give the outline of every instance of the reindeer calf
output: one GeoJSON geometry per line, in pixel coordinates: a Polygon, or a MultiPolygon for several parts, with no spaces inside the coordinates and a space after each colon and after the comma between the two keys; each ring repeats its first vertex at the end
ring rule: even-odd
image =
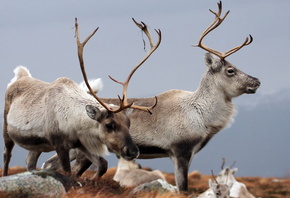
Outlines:
{"type": "Polygon", "coordinates": [[[120,158],[118,164],[117,170],[114,176],[114,181],[119,182],[121,186],[132,187],[137,186],[141,184],[147,183],[158,179],[166,180],[164,176],[161,171],[157,170],[151,171],[143,170],[140,165],[133,160],[134,161],[129,161],[125,160],[122,158],[120,158]]]}
{"type": "MultiPolygon", "coordinates": [[[[209,186],[210,188],[203,193],[198,196],[198,198],[229,198],[230,196],[230,190],[232,187],[233,183],[229,182],[221,182],[217,181],[217,179],[215,179],[213,174],[212,173],[213,180],[209,179],[209,186]]],[[[225,174],[224,176],[227,178],[228,175],[225,174]]]]}
{"type": "Polygon", "coordinates": [[[248,190],[245,184],[237,181],[234,176],[234,175],[238,170],[238,168],[231,169],[228,167],[226,168],[225,168],[220,172],[218,177],[215,179],[219,182],[223,182],[227,184],[232,184],[232,186],[230,190],[230,195],[231,197],[248,198],[255,198],[248,190]]]}

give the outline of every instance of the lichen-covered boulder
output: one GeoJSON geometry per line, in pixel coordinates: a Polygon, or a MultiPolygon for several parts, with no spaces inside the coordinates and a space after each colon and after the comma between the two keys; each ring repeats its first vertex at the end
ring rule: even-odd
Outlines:
{"type": "Polygon", "coordinates": [[[40,171],[35,171],[20,173],[21,174],[12,175],[0,178],[0,197],[19,197],[30,198],[56,197],[60,197],[66,193],[72,186],[78,184],[74,180],[66,176],[51,170],[38,170],[40,171]]]}
{"type": "Polygon", "coordinates": [[[132,192],[131,190],[130,195],[132,195],[138,193],[146,192],[157,191],[160,193],[164,193],[171,192],[177,193],[178,191],[176,186],[173,186],[165,181],[160,179],[153,181],[148,183],[142,184],[132,189],[132,192]]]}

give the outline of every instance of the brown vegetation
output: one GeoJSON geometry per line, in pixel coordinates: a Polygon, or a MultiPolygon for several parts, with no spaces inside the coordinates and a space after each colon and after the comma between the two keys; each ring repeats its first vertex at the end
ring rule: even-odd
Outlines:
{"type": "MultiPolygon", "coordinates": [[[[84,173],[82,177],[77,180],[82,184],[82,187],[77,187],[70,189],[67,193],[63,198],[92,198],[90,197],[99,198],[105,198],[109,197],[116,198],[127,197],[130,192],[132,188],[123,188],[116,182],[112,179],[117,168],[110,168],[107,172],[101,179],[97,181],[88,179],[94,175],[95,171],[89,170],[84,173]]],[[[250,177],[237,177],[236,179],[241,182],[245,183],[251,193],[257,197],[270,198],[279,198],[290,197],[290,178],[272,178],[250,177]]],[[[205,191],[208,187],[208,179],[211,178],[211,175],[203,175],[196,171],[193,172],[188,175],[189,181],[189,196],[197,195],[205,191]]],[[[186,196],[178,195],[172,193],[158,194],[157,192],[143,193],[142,196],[136,194],[136,197],[153,198],[151,197],[162,198],[174,198],[178,197],[181,198],[186,196]]],[[[22,167],[17,166],[9,168],[9,175],[20,173],[26,171],[26,169],[22,167]]],[[[175,185],[174,175],[170,173],[164,173],[166,178],[169,183],[175,185]]]]}

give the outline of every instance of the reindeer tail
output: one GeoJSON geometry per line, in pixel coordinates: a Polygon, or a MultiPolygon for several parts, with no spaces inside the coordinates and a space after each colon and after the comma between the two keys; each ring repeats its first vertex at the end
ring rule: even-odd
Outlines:
{"type": "Polygon", "coordinates": [[[14,77],[8,85],[7,87],[8,87],[13,83],[19,79],[19,78],[24,77],[26,76],[31,77],[31,75],[29,71],[26,67],[22,66],[19,66],[15,68],[14,71],[15,75],[14,77]]]}

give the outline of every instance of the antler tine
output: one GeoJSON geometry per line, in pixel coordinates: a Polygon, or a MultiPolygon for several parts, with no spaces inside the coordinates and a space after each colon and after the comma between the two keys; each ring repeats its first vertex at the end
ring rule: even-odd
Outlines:
{"type": "Polygon", "coordinates": [[[225,162],[225,158],[222,158],[222,161],[221,170],[225,169],[224,168],[225,162]]]}
{"type": "Polygon", "coordinates": [[[232,169],[236,163],[236,161],[234,161],[232,165],[229,167],[232,169]]]}
{"type": "Polygon", "coordinates": [[[85,45],[89,40],[97,31],[100,28],[96,28],[81,44],[79,37],[79,32],[78,27],[77,18],[75,18],[75,30],[78,53],[78,56],[80,65],[84,80],[90,92],[97,101],[105,108],[109,111],[111,111],[109,107],[97,96],[96,95],[92,89],[88,81],[88,80],[85,69],[83,55],[83,50],[85,45]]]}
{"type": "Polygon", "coordinates": [[[135,67],[130,73],[127,78],[126,81],[122,82],[115,79],[109,75],[110,79],[122,85],[123,85],[123,94],[122,92],[123,97],[122,100],[119,96],[120,104],[121,102],[120,107],[117,111],[120,111],[124,109],[124,107],[127,108],[133,108],[138,109],[143,111],[147,111],[151,114],[151,110],[156,106],[157,102],[157,97],[155,97],[155,104],[150,107],[146,107],[134,105],[132,104],[134,103],[128,104],[127,97],[127,89],[131,78],[135,72],[151,55],[159,46],[161,42],[161,33],[160,29],[156,30],[155,28],[155,30],[158,35],[158,41],[154,45],[152,37],[149,31],[148,30],[147,26],[144,22],[138,23],[133,17],[132,19],[137,26],[145,33],[150,43],[151,48],[149,52],[147,54],[135,67]]]}
{"type": "Polygon", "coordinates": [[[236,52],[241,49],[241,48],[250,44],[251,42],[252,44],[253,38],[250,34],[249,37],[247,37],[243,44],[240,45],[232,49],[227,51],[227,52],[224,53],[224,57],[222,58],[225,58],[230,55],[236,52]]]}
{"type": "Polygon", "coordinates": [[[215,177],[214,176],[213,170],[211,170],[213,180],[216,182],[217,185],[218,183],[215,177]]]}
{"type": "Polygon", "coordinates": [[[225,15],[222,17],[221,18],[222,8],[222,4],[221,0],[218,4],[218,12],[215,12],[210,9],[208,10],[211,12],[216,16],[214,20],[208,27],[201,35],[199,40],[198,45],[192,45],[195,47],[199,47],[213,54],[214,54],[219,57],[222,58],[222,53],[218,51],[208,47],[202,43],[203,38],[209,33],[219,26],[227,16],[228,15],[230,11],[227,11],[225,15]]]}
{"type": "Polygon", "coordinates": [[[243,47],[250,44],[253,40],[252,36],[250,34],[246,39],[243,44],[240,45],[232,49],[225,52],[221,52],[210,48],[206,46],[202,43],[203,38],[209,33],[220,25],[229,13],[231,11],[227,11],[225,15],[222,18],[221,16],[222,8],[222,4],[221,0],[218,4],[218,11],[217,13],[213,11],[210,9],[209,11],[213,13],[216,17],[214,21],[212,23],[202,34],[199,40],[199,41],[198,45],[192,45],[195,47],[199,47],[219,57],[220,57],[221,60],[223,60],[228,56],[236,52],[242,48],[243,47]]]}

